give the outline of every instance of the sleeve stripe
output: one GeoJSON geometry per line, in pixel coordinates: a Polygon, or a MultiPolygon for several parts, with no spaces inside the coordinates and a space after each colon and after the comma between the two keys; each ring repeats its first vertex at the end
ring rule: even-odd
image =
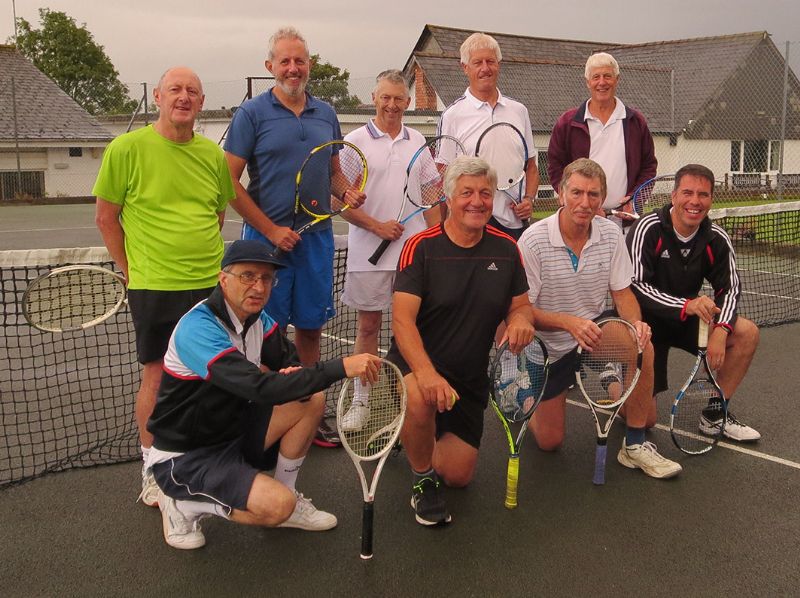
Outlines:
{"type": "Polygon", "coordinates": [[[643,218],[635,229],[631,245],[631,259],[634,270],[633,286],[643,294],[653,301],[665,306],[679,309],[683,307],[685,300],[666,293],[661,292],[650,284],[642,282],[643,270],[642,254],[646,233],[655,226],[659,226],[659,221],[657,213],[653,213],[643,218]]]}

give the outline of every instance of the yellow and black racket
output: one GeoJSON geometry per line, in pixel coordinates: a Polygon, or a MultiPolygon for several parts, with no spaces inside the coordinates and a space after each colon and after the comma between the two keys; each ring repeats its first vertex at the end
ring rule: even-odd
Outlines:
{"type": "Polygon", "coordinates": [[[545,346],[540,339],[536,338],[516,356],[509,350],[507,341],[498,350],[490,371],[491,395],[491,403],[504,428],[509,446],[509,452],[505,506],[509,509],[516,508],[519,471],[519,451],[529,420],[541,400],[547,380],[549,364],[548,354],[545,346]],[[511,425],[519,424],[516,437],[512,436],[511,425]]]}
{"type": "Polygon", "coordinates": [[[358,147],[351,143],[341,140],[335,140],[320,145],[312,149],[304,161],[296,176],[295,203],[293,228],[299,235],[319,223],[332,217],[349,208],[343,200],[346,191],[352,189],[363,192],[366,184],[368,174],[366,158],[358,147]],[[298,217],[302,212],[313,219],[297,228],[298,217]]]}

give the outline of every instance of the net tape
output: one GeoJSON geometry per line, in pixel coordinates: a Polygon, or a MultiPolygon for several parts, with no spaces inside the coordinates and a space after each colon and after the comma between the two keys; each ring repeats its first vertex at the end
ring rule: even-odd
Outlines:
{"type": "MultiPolygon", "coordinates": [[[[104,248],[83,248],[0,252],[0,423],[0,489],[50,472],[136,459],[140,451],[134,417],[134,397],[139,385],[139,365],[136,360],[133,326],[127,308],[102,324],[86,330],[60,334],[42,333],[32,328],[24,321],[19,304],[28,282],[55,267],[84,262],[114,268],[104,248]]],[[[714,210],[711,217],[728,232],[734,244],[743,290],[740,313],[763,327],[800,321],[800,206],[790,203],[714,210]]],[[[346,265],[346,237],[336,237],[334,296],[337,314],[324,329],[321,350],[324,359],[352,353],[355,336],[356,312],[340,302],[346,265]]],[[[384,351],[390,341],[390,313],[384,313],[380,343],[384,351]]],[[[330,388],[327,394],[327,416],[333,414],[341,383],[330,388]]]]}

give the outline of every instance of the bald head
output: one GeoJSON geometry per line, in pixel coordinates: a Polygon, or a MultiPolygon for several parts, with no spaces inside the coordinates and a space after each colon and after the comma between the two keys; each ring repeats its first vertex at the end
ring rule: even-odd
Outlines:
{"type": "Polygon", "coordinates": [[[161,76],[157,85],[157,89],[163,91],[168,80],[175,78],[179,78],[183,80],[192,80],[202,95],[203,91],[202,84],[198,75],[193,70],[188,67],[182,66],[168,68],[161,76]]]}

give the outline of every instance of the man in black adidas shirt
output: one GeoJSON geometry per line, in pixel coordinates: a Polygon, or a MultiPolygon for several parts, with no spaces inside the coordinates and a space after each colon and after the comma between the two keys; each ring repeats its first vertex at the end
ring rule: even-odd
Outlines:
{"type": "Polygon", "coordinates": [[[473,478],[483,426],[483,415],[489,396],[488,360],[496,328],[502,320],[507,324],[506,338],[516,353],[533,339],[533,314],[528,298],[526,276],[516,244],[510,236],[487,224],[492,212],[496,175],[486,162],[478,158],[460,157],[447,168],[444,184],[449,213],[445,222],[413,236],[405,243],[398,265],[393,298],[393,342],[387,357],[403,370],[408,387],[408,409],[401,439],[415,476],[412,502],[418,523],[430,525],[450,522],[450,517],[441,495],[439,475],[447,486],[466,486],[473,478]]]}
{"type": "MultiPolygon", "coordinates": [[[[699,317],[711,325],[707,353],[710,367],[717,371],[717,380],[726,397],[730,400],[746,373],[758,344],[759,332],[755,324],[737,314],[741,287],[736,268],[735,256],[730,239],[722,228],[712,223],[708,215],[713,199],[714,175],[707,167],[697,164],[688,164],[676,173],[671,204],[639,220],[626,237],[634,268],[633,289],[640,303],[644,317],[652,329],[655,352],[655,394],[667,389],[667,359],[670,346],[675,346],[692,353],[697,353],[697,323],[699,317]],[[704,278],[713,286],[714,298],[700,294],[704,278]]],[[[738,421],[729,411],[724,429],[724,436],[741,441],[755,441],[761,437],[756,430],[738,421]]],[[[713,435],[722,423],[722,414],[707,413],[700,418],[699,427],[701,432],[713,435]]]]}

